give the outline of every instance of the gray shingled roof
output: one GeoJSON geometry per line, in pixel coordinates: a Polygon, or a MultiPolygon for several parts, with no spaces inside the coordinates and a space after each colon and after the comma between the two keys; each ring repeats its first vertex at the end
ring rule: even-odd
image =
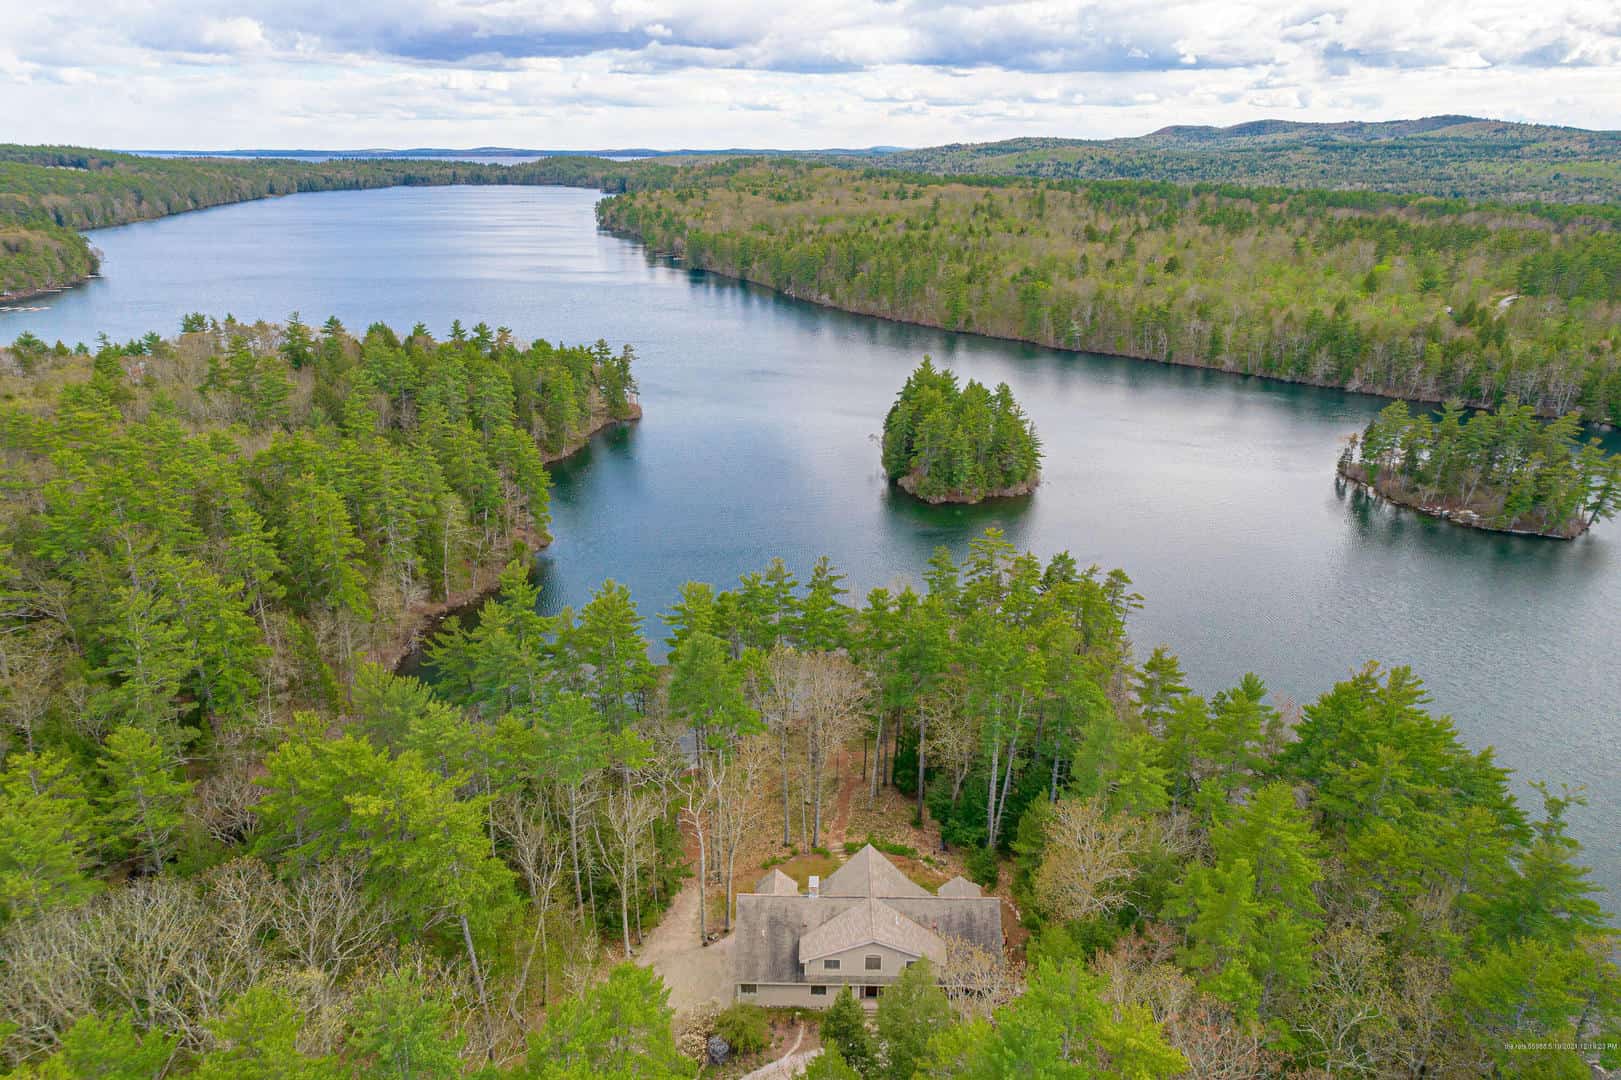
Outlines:
{"type": "MultiPolygon", "coordinates": [[[[733,957],[734,982],[791,983],[803,981],[798,947],[802,937],[859,904],[863,898],[793,896],[739,893],[733,957]]],[[[961,938],[999,955],[1003,944],[1000,903],[995,897],[955,898],[927,895],[884,900],[885,905],[942,939],[961,938]]]]}
{"type": "Polygon", "coordinates": [[[756,883],[754,892],[762,894],[789,895],[798,895],[799,889],[797,882],[792,878],[779,869],[773,869],[756,883]]]}
{"type": "Polygon", "coordinates": [[[802,965],[820,958],[874,943],[880,944],[914,957],[927,957],[937,964],[944,963],[946,948],[941,938],[881,901],[870,897],[854,904],[832,919],[805,933],[799,939],[798,961],[802,965]]]}
{"type": "Polygon", "coordinates": [[[928,892],[907,877],[869,844],[863,847],[821,884],[821,894],[826,897],[871,897],[884,898],[929,896],[928,892]]]}
{"type": "Polygon", "coordinates": [[[869,844],[825,880],[819,898],[799,894],[791,878],[777,869],[760,880],[755,893],[739,893],[733,951],[734,982],[775,984],[802,982],[802,961],[876,941],[912,955],[925,955],[935,962],[944,962],[945,940],[957,937],[999,955],[1003,942],[999,899],[980,895],[977,886],[958,878],[944,884],[937,896],[914,884],[869,844]]]}

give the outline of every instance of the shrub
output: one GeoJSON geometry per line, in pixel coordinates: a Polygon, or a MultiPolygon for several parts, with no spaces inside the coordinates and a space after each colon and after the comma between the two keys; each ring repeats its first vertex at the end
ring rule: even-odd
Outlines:
{"type": "Polygon", "coordinates": [[[972,879],[987,889],[994,888],[999,880],[999,862],[995,851],[980,847],[969,852],[965,858],[965,865],[972,879]]]}
{"type": "Polygon", "coordinates": [[[770,1027],[765,1009],[759,1006],[747,1004],[735,1004],[717,1015],[713,1024],[714,1033],[720,1035],[731,1047],[736,1054],[743,1055],[756,1054],[766,1049],[771,1043],[770,1027]]]}
{"type": "Polygon", "coordinates": [[[879,851],[891,855],[917,859],[918,854],[916,850],[910,846],[902,843],[886,841],[876,837],[869,833],[865,841],[879,851]]]}

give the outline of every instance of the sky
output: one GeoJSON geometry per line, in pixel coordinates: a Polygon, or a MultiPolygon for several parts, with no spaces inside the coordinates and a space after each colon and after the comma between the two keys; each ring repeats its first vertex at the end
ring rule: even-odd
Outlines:
{"type": "Polygon", "coordinates": [[[0,0],[0,141],[72,143],[124,149],[341,148],[492,145],[537,148],[918,146],[1034,135],[1091,138],[1142,134],[1169,124],[1228,124],[1264,118],[1316,121],[1404,118],[1449,113],[1600,128],[1621,128],[1621,3],[1616,0],[1360,0],[1354,2],[1050,0],[267,0],[0,0]]]}

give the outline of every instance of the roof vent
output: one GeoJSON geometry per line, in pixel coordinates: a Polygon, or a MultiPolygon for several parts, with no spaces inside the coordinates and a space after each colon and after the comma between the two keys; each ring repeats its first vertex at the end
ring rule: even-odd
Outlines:
{"type": "Polygon", "coordinates": [[[819,893],[820,879],[818,875],[810,875],[808,879],[808,896],[813,899],[818,897],[819,893]]]}

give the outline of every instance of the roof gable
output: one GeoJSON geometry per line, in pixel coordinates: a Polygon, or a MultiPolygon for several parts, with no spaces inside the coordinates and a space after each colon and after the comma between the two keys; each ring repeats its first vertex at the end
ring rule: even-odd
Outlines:
{"type": "Polygon", "coordinates": [[[942,897],[961,898],[971,898],[983,896],[981,886],[958,875],[939,886],[937,890],[937,895],[942,897]]]}
{"type": "MultiPolygon", "coordinates": [[[[865,898],[822,897],[817,900],[801,895],[739,893],[732,958],[734,981],[784,984],[805,981],[799,955],[801,938],[862,903],[865,898]]],[[[922,897],[889,899],[884,903],[945,942],[956,937],[998,954],[1003,946],[1000,901],[993,897],[949,898],[929,894],[922,897]]]]}
{"type": "Polygon", "coordinates": [[[755,888],[754,893],[774,895],[798,895],[799,887],[796,881],[779,869],[773,869],[758,881],[755,888]]]}
{"type": "Polygon", "coordinates": [[[840,896],[890,898],[927,896],[931,894],[908,878],[868,843],[821,883],[821,895],[832,897],[840,896]]]}
{"type": "Polygon", "coordinates": [[[802,965],[820,958],[875,943],[913,957],[928,957],[936,963],[944,961],[945,945],[941,938],[881,901],[869,897],[862,902],[853,905],[829,921],[804,934],[799,941],[799,961],[802,965]]]}

